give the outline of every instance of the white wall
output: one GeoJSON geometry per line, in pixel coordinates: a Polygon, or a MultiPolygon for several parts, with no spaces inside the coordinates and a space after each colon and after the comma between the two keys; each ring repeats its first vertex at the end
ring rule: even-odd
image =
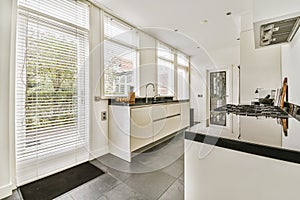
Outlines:
{"type": "Polygon", "coordinates": [[[103,74],[101,70],[101,67],[103,59],[101,52],[103,48],[103,36],[101,32],[101,23],[102,11],[96,7],[92,7],[91,12],[91,18],[90,45],[90,155],[91,159],[96,158],[109,152],[108,144],[108,101],[106,100],[95,101],[94,98],[96,96],[101,96],[100,91],[100,78],[103,78],[103,74]],[[106,112],[107,118],[105,121],[101,121],[101,112],[106,112]]]}
{"type": "Polygon", "coordinates": [[[241,74],[240,78],[241,102],[243,104],[250,104],[250,101],[254,99],[255,93],[256,88],[272,89],[281,88],[281,50],[279,46],[271,47],[266,47],[258,49],[255,49],[254,44],[254,38],[253,29],[241,32],[241,51],[241,74]]]}
{"type": "Polygon", "coordinates": [[[202,66],[195,66],[193,63],[193,58],[191,58],[190,77],[190,107],[194,109],[194,120],[198,122],[205,122],[207,117],[206,116],[206,94],[207,90],[206,77],[206,68],[202,66]]]}
{"type": "Polygon", "coordinates": [[[0,48],[0,91],[1,95],[0,100],[0,125],[1,129],[0,140],[0,193],[0,199],[5,197],[11,194],[12,187],[11,168],[10,148],[9,119],[10,116],[9,111],[10,88],[9,84],[10,80],[10,63],[11,29],[11,25],[12,9],[12,5],[13,1],[9,0],[0,0],[0,39],[1,43],[0,48]]]}
{"type": "Polygon", "coordinates": [[[300,94],[299,90],[300,84],[300,80],[299,76],[300,72],[300,32],[298,29],[298,32],[293,41],[289,44],[282,46],[282,78],[287,77],[288,77],[288,88],[289,102],[293,103],[297,105],[300,105],[300,94]]]}
{"type": "Polygon", "coordinates": [[[238,66],[240,63],[240,47],[238,43],[236,46],[232,47],[209,51],[209,54],[212,60],[215,64],[215,68],[228,68],[232,66],[238,66]]]}

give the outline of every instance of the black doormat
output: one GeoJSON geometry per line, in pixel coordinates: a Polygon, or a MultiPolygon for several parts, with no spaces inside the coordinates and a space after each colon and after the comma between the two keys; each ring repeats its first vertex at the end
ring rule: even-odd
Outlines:
{"type": "Polygon", "coordinates": [[[20,187],[21,192],[24,200],[50,200],[59,196],[77,187],[86,182],[95,178],[105,173],[93,165],[87,162],[84,163],[79,165],[50,176],[44,178],[20,187]]]}

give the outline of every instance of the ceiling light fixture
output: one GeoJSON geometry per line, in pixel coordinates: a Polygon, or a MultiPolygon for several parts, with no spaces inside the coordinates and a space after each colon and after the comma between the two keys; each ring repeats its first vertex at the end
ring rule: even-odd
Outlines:
{"type": "Polygon", "coordinates": [[[209,22],[207,21],[209,20],[205,19],[201,21],[201,24],[205,24],[209,22]]]}

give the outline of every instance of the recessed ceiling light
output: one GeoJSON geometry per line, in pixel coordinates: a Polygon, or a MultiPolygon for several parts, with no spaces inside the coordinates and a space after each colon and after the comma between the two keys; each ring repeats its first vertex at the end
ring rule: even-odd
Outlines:
{"type": "Polygon", "coordinates": [[[201,24],[205,24],[209,22],[207,21],[209,20],[205,19],[201,21],[201,24]]]}
{"type": "Polygon", "coordinates": [[[226,15],[228,16],[232,15],[232,12],[227,12],[226,15]]]}

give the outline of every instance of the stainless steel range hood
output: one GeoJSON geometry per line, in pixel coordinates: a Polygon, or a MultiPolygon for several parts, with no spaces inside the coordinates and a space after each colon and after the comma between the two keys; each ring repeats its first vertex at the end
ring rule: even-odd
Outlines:
{"type": "Polygon", "coordinates": [[[292,16],[287,16],[275,19],[267,20],[265,20],[261,22],[254,23],[255,39],[255,44],[256,48],[264,47],[272,45],[281,44],[291,42],[299,28],[300,24],[300,13],[299,15],[291,17],[292,16]]]}

